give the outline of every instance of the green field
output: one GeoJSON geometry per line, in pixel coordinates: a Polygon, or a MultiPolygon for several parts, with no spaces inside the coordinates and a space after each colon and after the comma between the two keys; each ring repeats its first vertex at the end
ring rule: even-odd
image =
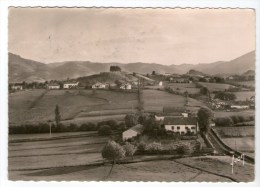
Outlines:
{"type": "Polygon", "coordinates": [[[219,91],[224,91],[230,88],[232,88],[236,87],[229,84],[215,83],[200,82],[201,85],[205,87],[207,87],[210,92],[219,91]]]}
{"type": "Polygon", "coordinates": [[[251,87],[255,87],[255,81],[242,81],[238,82],[233,82],[240,85],[250,86],[251,87]]]}
{"type": "Polygon", "coordinates": [[[255,110],[243,110],[239,111],[228,111],[230,112],[224,111],[214,111],[214,115],[216,118],[223,117],[238,116],[242,116],[246,117],[251,116],[255,116],[255,110]]]}
{"type": "Polygon", "coordinates": [[[164,106],[170,106],[179,107],[183,107],[185,104],[185,97],[178,95],[171,94],[164,91],[154,90],[143,90],[143,94],[144,106],[145,110],[148,111],[162,112],[164,106]]]}
{"type": "Polygon", "coordinates": [[[105,120],[106,119],[116,118],[116,115],[120,114],[122,116],[117,116],[117,118],[122,120],[126,113],[136,110],[137,102],[137,93],[117,92],[105,90],[98,90],[94,93],[90,90],[51,90],[47,91],[43,90],[32,90],[30,91],[17,92],[10,95],[9,100],[9,121],[10,125],[15,125],[23,123],[31,123],[33,124],[41,122],[45,122],[49,120],[54,120],[54,110],[57,103],[59,106],[62,119],[65,123],[77,121],[84,122],[105,120]]]}
{"type": "Polygon", "coordinates": [[[200,89],[196,87],[197,86],[193,83],[167,83],[167,87],[168,86],[174,90],[172,91],[174,91],[178,92],[183,93],[187,91],[190,94],[196,94],[200,92],[200,89]]]}
{"type": "Polygon", "coordinates": [[[235,96],[236,94],[237,99],[236,100],[240,101],[244,101],[248,100],[253,96],[255,96],[255,92],[253,91],[244,91],[242,92],[234,92],[235,96]]]}

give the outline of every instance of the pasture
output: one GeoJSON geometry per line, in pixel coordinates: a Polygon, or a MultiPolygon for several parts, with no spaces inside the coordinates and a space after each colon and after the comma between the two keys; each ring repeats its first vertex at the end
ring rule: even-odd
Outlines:
{"type": "Polygon", "coordinates": [[[237,81],[233,83],[235,83],[241,85],[253,87],[255,87],[255,81],[238,81],[240,82],[237,81]]]}
{"type": "Polygon", "coordinates": [[[233,137],[254,137],[255,133],[255,127],[253,126],[239,126],[237,127],[217,127],[213,128],[217,131],[218,135],[222,138],[233,137]]]}
{"type": "MultiPolygon", "coordinates": [[[[81,165],[98,161],[103,160],[100,153],[104,145],[108,141],[109,137],[100,136],[96,135],[84,137],[81,136],[77,137],[68,137],[54,140],[48,139],[48,134],[46,139],[42,141],[35,141],[17,142],[13,143],[9,142],[9,156],[8,154],[9,170],[11,171],[15,170],[38,169],[57,167],[70,166],[81,165]]],[[[12,135],[10,135],[10,136],[12,140],[12,135]]]]}
{"type": "Polygon", "coordinates": [[[237,99],[235,100],[240,101],[244,101],[248,100],[253,96],[255,96],[255,92],[253,91],[244,91],[242,92],[234,92],[235,96],[236,94],[237,99]]]}
{"type": "Polygon", "coordinates": [[[142,96],[144,103],[144,108],[146,111],[161,112],[162,112],[164,106],[168,106],[183,107],[185,104],[185,97],[184,97],[180,95],[176,95],[168,93],[168,92],[156,90],[143,90],[143,96],[142,96]]]}
{"type": "Polygon", "coordinates": [[[77,120],[81,122],[98,121],[112,118],[119,114],[122,116],[117,116],[118,118],[123,119],[124,115],[130,111],[135,111],[137,104],[137,93],[119,92],[104,90],[97,90],[93,93],[92,90],[32,90],[29,91],[18,92],[10,95],[9,100],[9,121],[10,125],[18,125],[22,123],[24,124],[26,123],[33,124],[41,122],[46,122],[49,120],[54,121],[54,110],[57,103],[59,106],[62,119],[65,123],[77,121],[77,120]],[[104,118],[100,117],[104,114],[104,118]]]}
{"type": "Polygon", "coordinates": [[[73,180],[78,181],[148,181],[185,182],[230,182],[234,181],[243,182],[254,181],[254,166],[246,163],[244,167],[242,164],[237,164],[234,169],[235,175],[231,175],[230,157],[224,156],[205,156],[201,157],[191,157],[173,160],[164,160],[145,162],[115,165],[109,175],[111,165],[107,164],[100,166],[95,166],[81,165],[69,167],[62,167],[34,170],[27,170],[13,171],[9,173],[9,180],[42,180],[46,181],[55,180],[62,180],[69,181],[73,180]]]}
{"type": "Polygon", "coordinates": [[[217,119],[219,117],[223,117],[238,116],[242,116],[246,117],[251,116],[255,116],[255,110],[242,110],[240,111],[228,111],[230,112],[224,111],[214,111],[214,115],[217,119]]]}
{"type": "Polygon", "coordinates": [[[202,82],[198,83],[205,87],[207,87],[210,92],[219,91],[224,91],[230,88],[235,88],[235,86],[229,84],[215,83],[202,82]]]}
{"type": "Polygon", "coordinates": [[[200,92],[200,89],[196,87],[197,86],[193,83],[167,83],[167,87],[168,86],[174,90],[172,91],[174,91],[178,92],[183,93],[187,91],[190,94],[196,94],[200,92]]]}

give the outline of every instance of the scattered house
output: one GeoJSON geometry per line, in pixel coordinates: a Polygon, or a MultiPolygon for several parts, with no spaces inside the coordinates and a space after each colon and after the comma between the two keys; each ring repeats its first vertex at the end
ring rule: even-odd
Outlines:
{"type": "Polygon", "coordinates": [[[136,137],[136,136],[141,134],[143,131],[143,126],[140,124],[138,124],[134,126],[127,130],[122,133],[122,137],[123,141],[125,141],[132,138],[136,137]]]}
{"type": "Polygon", "coordinates": [[[50,89],[60,89],[60,85],[56,83],[51,83],[47,85],[47,88],[50,89]]]}
{"type": "Polygon", "coordinates": [[[249,99],[251,102],[255,102],[255,96],[251,96],[253,97],[249,97],[251,98],[249,99]]]}
{"type": "Polygon", "coordinates": [[[233,109],[248,109],[251,107],[248,105],[231,105],[230,108],[233,109]]]}
{"type": "Polygon", "coordinates": [[[163,86],[163,82],[161,80],[159,83],[159,86],[163,86]]]}
{"type": "Polygon", "coordinates": [[[74,88],[78,86],[79,82],[73,81],[75,82],[64,82],[63,85],[64,90],[65,89],[69,89],[74,88]]]}
{"type": "Polygon", "coordinates": [[[128,83],[124,83],[126,84],[122,84],[120,87],[120,89],[128,90],[132,89],[132,85],[128,83]]]}
{"type": "Polygon", "coordinates": [[[106,88],[106,84],[105,84],[98,82],[92,85],[92,89],[102,89],[106,88]]]}
{"type": "Polygon", "coordinates": [[[166,131],[170,131],[184,135],[190,132],[190,133],[197,134],[199,130],[197,119],[196,117],[186,117],[188,118],[182,117],[165,117],[164,120],[163,124],[166,131]]]}
{"type": "Polygon", "coordinates": [[[15,83],[11,85],[11,90],[23,90],[23,84],[21,83],[15,83]]]}
{"type": "Polygon", "coordinates": [[[189,79],[181,77],[171,77],[170,80],[170,82],[177,83],[189,83],[189,79]]]}

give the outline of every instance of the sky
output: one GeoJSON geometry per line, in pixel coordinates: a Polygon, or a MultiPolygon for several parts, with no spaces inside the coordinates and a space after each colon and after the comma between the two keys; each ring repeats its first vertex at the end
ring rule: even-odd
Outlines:
{"type": "Polygon", "coordinates": [[[9,8],[9,36],[8,44],[9,52],[19,55],[25,58],[47,63],[67,61],[75,61],[110,62],[129,63],[136,62],[155,63],[167,65],[174,64],[189,64],[210,63],[218,61],[226,61],[231,60],[251,51],[255,50],[255,12],[251,9],[182,9],[178,8],[174,9],[149,9],[95,8],[9,8]]]}

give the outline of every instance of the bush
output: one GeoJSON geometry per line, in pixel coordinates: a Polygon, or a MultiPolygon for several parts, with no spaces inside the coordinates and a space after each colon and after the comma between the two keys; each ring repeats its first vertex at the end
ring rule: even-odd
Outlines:
{"type": "Polygon", "coordinates": [[[233,120],[229,117],[224,117],[222,118],[216,118],[215,121],[215,125],[218,126],[232,126],[233,124],[233,120]]]}
{"type": "Polygon", "coordinates": [[[192,151],[189,145],[185,144],[180,144],[176,146],[178,147],[176,149],[177,153],[182,155],[186,154],[190,154],[192,151]]]}
{"type": "Polygon", "coordinates": [[[118,160],[124,157],[125,157],[125,151],[122,146],[117,143],[113,141],[109,141],[104,147],[101,154],[102,154],[102,157],[107,159],[113,161],[114,164],[117,160],[118,160]]]}
{"type": "Polygon", "coordinates": [[[137,149],[136,146],[132,144],[127,142],[123,147],[125,151],[125,156],[131,156],[133,159],[133,156],[137,149]]]}
{"type": "Polygon", "coordinates": [[[137,147],[137,150],[142,152],[145,151],[147,146],[146,143],[142,142],[140,142],[137,147]]]}
{"type": "Polygon", "coordinates": [[[161,143],[160,143],[155,142],[148,144],[146,148],[146,152],[147,151],[150,153],[158,153],[162,150],[162,146],[161,143]]]}
{"type": "Polygon", "coordinates": [[[111,127],[107,125],[102,125],[104,126],[100,126],[98,132],[99,135],[110,135],[112,131],[111,132],[111,127]]]}
{"type": "Polygon", "coordinates": [[[96,125],[93,123],[86,123],[88,124],[85,123],[83,124],[81,124],[79,128],[79,131],[95,131],[96,129],[96,125]]]}

